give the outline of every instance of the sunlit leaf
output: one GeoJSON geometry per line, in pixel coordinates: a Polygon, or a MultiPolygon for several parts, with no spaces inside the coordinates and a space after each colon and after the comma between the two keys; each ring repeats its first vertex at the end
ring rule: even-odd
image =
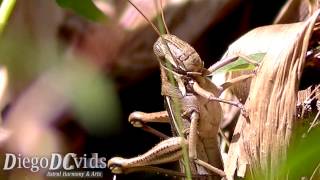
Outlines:
{"type": "Polygon", "coordinates": [[[88,19],[95,21],[100,21],[106,19],[106,17],[94,4],[91,0],[80,0],[82,1],[76,0],[56,0],[57,4],[61,7],[63,8],[70,9],[76,13],[88,19]]]}
{"type": "MultiPolygon", "coordinates": [[[[220,73],[231,72],[247,70],[252,70],[256,67],[254,65],[249,63],[242,58],[240,56],[235,62],[228,64],[220,68],[213,73],[215,74],[220,73]]],[[[252,54],[248,56],[249,59],[254,61],[258,63],[260,63],[265,55],[265,53],[255,53],[257,54],[252,54]]]]}

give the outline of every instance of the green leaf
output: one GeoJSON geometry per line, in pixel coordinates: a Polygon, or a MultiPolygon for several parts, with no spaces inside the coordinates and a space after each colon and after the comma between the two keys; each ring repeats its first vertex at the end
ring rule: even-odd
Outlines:
{"type": "MultiPolygon", "coordinates": [[[[242,58],[240,56],[236,61],[228,64],[220,68],[213,73],[215,74],[220,73],[231,72],[247,70],[252,70],[256,67],[255,66],[249,63],[242,58]]],[[[257,54],[252,54],[248,56],[249,59],[258,63],[260,63],[264,57],[266,53],[255,53],[257,54]]]]}
{"type": "Polygon", "coordinates": [[[95,5],[92,1],[93,0],[56,0],[57,4],[61,7],[67,9],[69,9],[73,11],[79,15],[84,17],[90,20],[97,21],[101,21],[106,19],[106,17],[95,5]]]}
{"type": "MultiPolygon", "coordinates": [[[[297,126],[298,128],[294,132],[296,133],[292,135],[292,140],[289,147],[287,161],[283,163],[282,167],[278,168],[280,177],[287,177],[289,171],[289,179],[301,179],[301,177],[309,177],[316,170],[316,166],[320,164],[320,155],[319,157],[320,149],[319,139],[320,135],[320,127],[315,127],[310,133],[306,133],[306,128],[297,126]]],[[[318,173],[319,174],[319,169],[317,169],[318,173]]],[[[319,177],[313,179],[319,179],[319,177]]],[[[282,179],[288,179],[284,178],[282,179]]],[[[302,124],[297,124],[300,125],[302,124]]]]}

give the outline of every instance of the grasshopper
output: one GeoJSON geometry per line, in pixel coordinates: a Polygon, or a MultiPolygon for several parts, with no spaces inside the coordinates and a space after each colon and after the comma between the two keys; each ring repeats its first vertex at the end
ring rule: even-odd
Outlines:
{"type": "MultiPolygon", "coordinates": [[[[243,80],[253,76],[249,75],[231,81],[219,87],[212,83],[207,77],[216,70],[229,63],[236,61],[238,57],[233,57],[222,60],[212,66],[208,69],[204,68],[204,63],[194,48],[186,42],[171,34],[165,24],[166,34],[162,35],[156,27],[142,12],[135,4],[128,0],[150,24],[159,36],[153,47],[154,52],[160,64],[162,91],[165,101],[166,107],[166,111],[150,113],[136,112],[131,113],[129,117],[129,121],[133,126],[141,128],[165,139],[157,145],[142,155],[127,159],[120,157],[111,158],[108,162],[108,166],[114,174],[126,173],[136,171],[161,170],[150,166],[181,160],[185,146],[190,163],[183,161],[183,165],[190,164],[185,168],[191,168],[191,176],[204,176],[209,178],[218,179],[225,176],[223,169],[223,164],[219,148],[218,137],[219,128],[222,117],[222,110],[219,102],[230,104],[239,107],[245,115],[244,107],[240,102],[236,102],[225,100],[218,98],[222,91],[235,82],[243,80]],[[160,132],[148,126],[150,122],[170,123],[174,132],[174,137],[168,137],[160,132]],[[183,121],[179,126],[179,120],[183,121]]],[[[167,170],[166,174],[181,175],[167,170]]],[[[247,58],[243,58],[256,66],[256,63],[247,58]]],[[[161,10],[162,20],[164,22],[163,10],[161,10]]]]}

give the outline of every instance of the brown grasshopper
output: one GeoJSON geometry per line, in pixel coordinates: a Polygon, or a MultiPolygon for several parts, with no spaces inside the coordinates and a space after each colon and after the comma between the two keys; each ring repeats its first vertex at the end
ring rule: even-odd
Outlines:
{"type": "MultiPolygon", "coordinates": [[[[142,155],[128,159],[117,157],[111,158],[108,162],[108,166],[114,174],[126,173],[136,171],[161,170],[157,168],[155,169],[149,166],[153,165],[177,161],[182,159],[184,147],[186,147],[189,160],[189,166],[193,176],[200,176],[204,175],[211,178],[218,179],[225,176],[223,169],[223,164],[220,153],[218,139],[218,134],[221,118],[222,120],[222,111],[219,102],[227,103],[238,107],[245,113],[243,106],[240,102],[234,102],[218,98],[221,93],[234,82],[243,80],[253,76],[248,75],[229,82],[219,87],[212,83],[207,77],[214,71],[227,64],[235,61],[239,57],[233,57],[219,61],[208,69],[204,69],[204,64],[197,52],[187,43],[175,36],[170,34],[165,24],[166,34],[161,35],[159,31],[151,21],[129,0],[128,0],[144,17],[154,29],[158,33],[159,37],[153,46],[154,52],[160,64],[162,87],[162,94],[165,99],[166,106],[167,111],[156,112],[152,113],[134,112],[130,114],[129,121],[133,126],[142,128],[165,139],[153,148],[142,155]],[[150,122],[170,123],[173,128],[175,137],[168,137],[160,132],[148,126],[150,122]],[[179,119],[183,121],[179,125],[179,119]]],[[[247,58],[243,58],[251,63],[256,64],[247,58]]],[[[182,174],[172,172],[171,175],[180,175],[182,174]]],[[[164,23],[163,11],[161,10],[162,19],[164,23]]],[[[165,172],[169,174],[171,171],[165,172]]]]}

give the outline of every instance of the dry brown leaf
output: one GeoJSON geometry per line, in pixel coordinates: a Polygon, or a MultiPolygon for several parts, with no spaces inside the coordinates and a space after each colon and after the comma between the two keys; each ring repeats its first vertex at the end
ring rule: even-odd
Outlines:
{"type": "Polygon", "coordinates": [[[247,166],[251,170],[258,168],[262,170],[268,179],[272,178],[273,171],[275,167],[285,160],[287,147],[289,142],[296,117],[296,107],[298,88],[305,61],[306,52],[308,47],[309,41],[313,31],[313,27],[318,17],[319,10],[305,22],[291,24],[266,26],[255,29],[244,35],[230,46],[225,56],[231,56],[241,54],[248,55],[258,53],[266,53],[256,75],[252,80],[248,97],[245,106],[249,115],[249,120],[242,116],[239,118],[232,140],[225,169],[228,179],[232,179],[237,168],[238,176],[245,176],[247,166]]]}
{"type": "Polygon", "coordinates": [[[304,20],[311,16],[319,7],[319,1],[317,0],[288,0],[284,6],[282,8],[278,14],[274,21],[274,24],[284,23],[288,23],[299,22],[304,20]]]}

